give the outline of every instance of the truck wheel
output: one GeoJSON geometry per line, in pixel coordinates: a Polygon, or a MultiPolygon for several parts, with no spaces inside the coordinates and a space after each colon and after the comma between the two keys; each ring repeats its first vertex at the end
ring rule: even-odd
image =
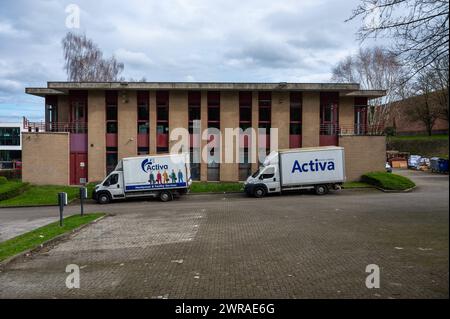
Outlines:
{"type": "Polygon", "coordinates": [[[173,196],[171,192],[169,191],[161,191],[159,197],[162,202],[167,202],[172,200],[173,198],[173,196]]]}
{"type": "Polygon", "coordinates": [[[100,204],[106,204],[110,202],[110,198],[109,194],[105,193],[101,193],[97,195],[97,202],[100,204]]]}
{"type": "Polygon", "coordinates": [[[315,191],[317,195],[324,195],[328,193],[329,191],[328,186],[326,185],[316,185],[315,187],[315,191]]]}
{"type": "Polygon", "coordinates": [[[257,198],[261,198],[265,196],[266,192],[264,188],[262,187],[256,187],[254,190],[253,195],[257,198]]]}

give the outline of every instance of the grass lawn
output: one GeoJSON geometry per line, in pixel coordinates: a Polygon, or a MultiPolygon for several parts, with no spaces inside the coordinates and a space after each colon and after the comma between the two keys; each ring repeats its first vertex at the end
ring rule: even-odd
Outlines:
{"type": "Polygon", "coordinates": [[[21,252],[38,247],[41,244],[57,236],[75,229],[80,226],[88,223],[104,215],[104,213],[94,213],[90,214],[87,214],[83,216],[77,215],[70,216],[64,219],[62,228],[59,225],[59,221],[36,229],[30,232],[23,234],[0,243],[0,261],[4,260],[21,252]]]}
{"type": "Polygon", "coordinates": [[[362,175],[362,182],[367,183],[386,190],[403,190],[411,188],[416,184],[406,177],[391,173],[381,172],[373,172],[362,175]]]}
{"type": "Polygon", "coordinates": [[[13,180],[11,181],[6,181],[0,184],[0,201],[3,200],[16,196],[25,191],[29,184],[25,183],[20,182],[22,181],[13,180]]]}
{"type": "MultiPolygon", "coordinates": [[[[0,207],[15,206],[53,205],[57,205],[57,192],[67,192],[69,201],[79,197],[79,187],[66,186],[46,185],[30,185],[27,190],[15,197],[0,201],[0,207]]],[[[94,184],[88,184],[88,195],[90,198],[94,184]]],[[[14,182],[8,181],[7,185],[14,182]]]]}
{"type": "Polygon", "coordinates": [[[449,136],[448,134],[437,134],[436,135],[432,135],[430,136],[426,135],[422,135],[402,136],[390,136],[386,138],[393,141],[398,140],[412,140],[429,141],[444,140],[448,140],[449,136]]]}
{"type": "Polygon", "coordinates": [[[237,192],[242,191],[243,185],[243,183],[235,182],[193,182],[190,188],[190,192],[193,193],[198,193],[219,192],[237,192]]]}
{"type": "Polygon", "coordinates": [[[341,186],[345,189],[362,188],[373,188],[374,186],[367,183],[361,182],[346,182],[341,186]]]}

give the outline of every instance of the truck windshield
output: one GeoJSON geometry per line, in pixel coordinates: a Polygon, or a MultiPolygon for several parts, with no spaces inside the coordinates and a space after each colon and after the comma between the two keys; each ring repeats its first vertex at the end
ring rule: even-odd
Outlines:
{"type": "Polygon", "coordinates": [[[252,177],[255,178],[259,175],[260,171],[260,169],[259,169],[254,173],[253,172],[252,177]]]}

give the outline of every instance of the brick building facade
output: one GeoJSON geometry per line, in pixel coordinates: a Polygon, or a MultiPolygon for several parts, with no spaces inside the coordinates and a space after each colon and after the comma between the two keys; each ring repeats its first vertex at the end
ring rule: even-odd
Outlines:
{"type": "MultiPolygon", "coordinates": [[[[340,145],[345,147],[347,180],[356,180],[365,171],[383,170],[385,161],[385,138],[367,124],[367,100],[385,95],[383,90],[360,90],[358,84],[270,83],[203,83],[85,82],[48,82],[47,88],[27,88],[26,93],[45,97],[45,122],[24,122],[27,131],[24,135],[23,150],[23,181],[39,184],[77,184],[102,180],[120,158],[148,154],[166,153],[176,141],[169,138],[172,131],[177,128],[187,128],[192,135],[192,127],[195,120],[200,121],[202,129],[216,127],[223,135],[226,128],[278,128],[278,148],[283,149],[289,148],[340,145]]],[[[248,140],[237,145],[242,163],[212,163],[202,162],[191,166],[193,179],[205,181],[233,181],[242,180],[258,167],[259,163],[249,163],[248,140]]],[[[197,146],[206,147],[208,140],[201,140],[197,146]]],[[[269,136],[258,136],[269,141],[269,136]]]]}

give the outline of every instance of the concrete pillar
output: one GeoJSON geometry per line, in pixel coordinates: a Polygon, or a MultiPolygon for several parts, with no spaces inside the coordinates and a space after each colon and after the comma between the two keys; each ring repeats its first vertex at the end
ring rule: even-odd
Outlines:
{"type": "Polygon", "coordinates": [[[302,147],[316,147],[320,145],[320,92],[303,92],[302,115],[302,147]]]}
{"type": "MultiPolygon", "coordinates": [[[[170,91],[169,94],[169,139],[172,130],[179,128],[188,128],[188,91],[170,91]]],[[[169,140],[169,152],[173,145],[177,144],[178,140],[171,141],[169,140]]],[[[188,152],[187,145],[181,150],[184,152],[188,152]]],[[[174,150],[177,152],[180,150],[174,150]]]]}
{"type": "MultiPolygon", "coordinates": [[[[207,118],[208,118],[207,105],[207,91],[202,91],[201,94],[201,119],[200,117],[201,123],[201,134],[203,134],[203,131],[207,129],[208,125],[207,118]]],[[[200,170],[200,180],[203,181],[207,181],[207,162],[205,162],[202,157],[201,159],[200,170]]],[[[201,153],[206,148],[207,142],[207,141],[202,139],[201,144],[201,153]]],[[[202,153],[199,155],[202,156],[202,153]]]]}
{"type": "Polygon", "coordinates": [[[354,97],[340,97],[339,102],[339,124],[342,129],[342,132],[344,135],[349,134],[353,134],[354,132],[354,97]]]}
{"type": "Polygon", "coordinates": [[[125,157],[137,156],[137,96],[136,91],[119,91],[118,98],[118,160],[119,160],[125,157]]]}
{"type": "Polygon", "coordinates": [[[236,154],[235,154],[237,142],[234,137],[232,145],[228,145],[227,151],[233,151],[233,163],[225,163],[225,128],[235,129],[239,127],[239,91],[221,91],[220,100],[220,128],[222,136],[221,145],[221,157],[222,161],[220,165],[220,181],[239,181],[239,176],[238,163],[236,160],[236,154]]]}
{"type": "Polygon", "coordinates": [[[70,110],[69,103],[69,96],[67,95],[59,95],[58,97],[57,95],[58,111],[58,122],[68,122],[70,121],[69,114],[70,110]]]}
{"type": "Polygon", "coordinates": [[[253,91],[252,94],[252,128],[254,129],[256,136],[257,134],[256,140],[256,144],[252,149],[252,156],[251,160],[252,164],[252,172],[256,171],[259,167],[258,152],[258,129],[259,113],[258,92],[259,91],[253,91]]]}
{"type": "Polygon", "coordinates": [[[157,142],[156,134],[157,130],[157,120],[156,99],[156,91],[150,91],[149,94],[149,153],[152,154],[156,154],[157,146],[156,144],[157,142]]]}
{"type": "Polygon", "coordinates": [[[106,113],[105,92],[102,90],[97,90],[88,92],[88,108],[87,106],[88,117],[88,182],[101,181],[105,177],[106,171],[106,113]]]}
{"type": "Polygon", "coordinates": [[[272,92],[272,101],[271,124],[271,128],[278,128],[278,149],[289,149],[289,134],[290,112],[290,96],[289,92],[279,91],[281,92],[272,92]]]}

